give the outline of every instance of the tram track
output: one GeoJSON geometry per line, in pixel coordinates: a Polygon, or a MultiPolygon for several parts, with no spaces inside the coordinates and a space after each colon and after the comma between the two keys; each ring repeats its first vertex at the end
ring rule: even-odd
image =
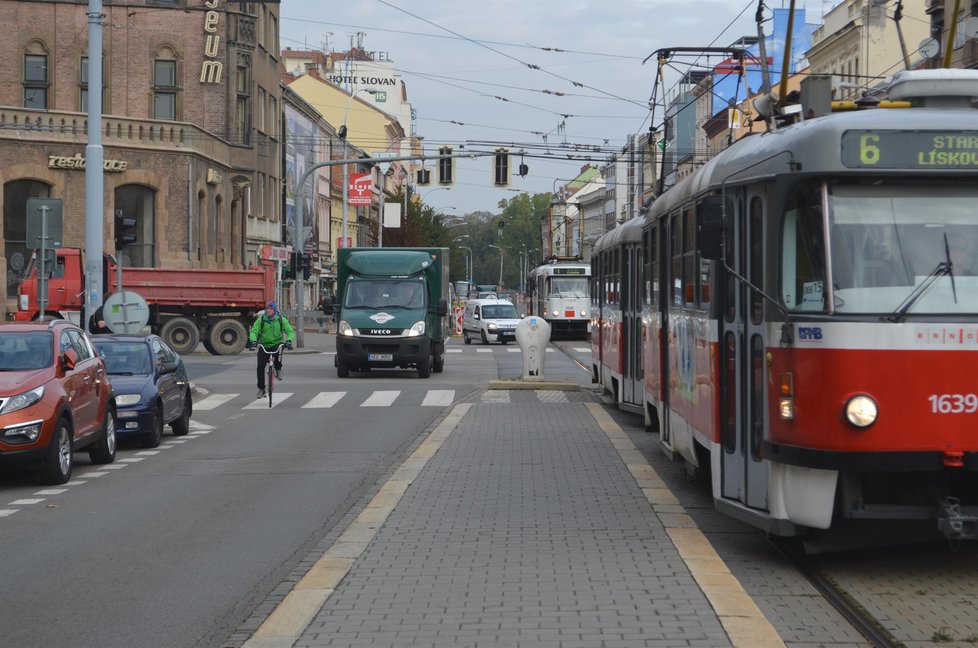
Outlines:
{"type": "Polygon", "coordinates": [[[768,537],[768,542],[771,547],[797,570],[845,620],[876,648],[905,648],[905,644],[897,639],[879,623],[877,619],[855,600],[827,574],[806,557],[798,545],[793,541],[768,537]]]}

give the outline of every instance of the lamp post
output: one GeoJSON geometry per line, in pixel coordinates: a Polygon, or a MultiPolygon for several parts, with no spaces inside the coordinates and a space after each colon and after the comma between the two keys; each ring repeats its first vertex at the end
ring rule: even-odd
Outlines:
{"type": "Polygon", "coordinates": [[[424,197],[431,193],[435,191],[444,190],[451,190],[453,187],[437,187],[424,192],[425,193],[420,196],[420,200],[423,204],[424,200],[424,197]]]}
{"type": "Polygon", "coordinates": [[[499,280],[497,286],[497,291],[501,288],[502,284],[503,270],[503,250],[502,248],[492,244],[488,244],[488,247],[494,248],[500,250],[500,265],[499,280]]]}
{"type": "MultiPolygon", "coordinates": [[[[363,92],[371,94],[376,94],[376,90],[368,88],[361,88],[351,93],[346,105],[344,112],[344,117],[342,126],[340,130],[340,136],[344,143],[343,156],[343,160],[347,159],[348,153],[347,121],[350,106],[358,93],[363,92]]],[[[348,235],[347,203],[348,199],[348,164],[343,164],[343,182],[342,225],[342,247],[346,247],[348,235]]]]}
{"type": "MultiPolygon", "coordinates": [[[[457,245],[460,249],[464,249],[468,251],[468,262],[466,265],[466,278],[471,290],[472,280],[472,260],[473,254],[471,248],[466,246],[457,245]]],[[[470,239],[470,235],[461,235],[454,238],[453,242],[463,239],[470,239]]]]}

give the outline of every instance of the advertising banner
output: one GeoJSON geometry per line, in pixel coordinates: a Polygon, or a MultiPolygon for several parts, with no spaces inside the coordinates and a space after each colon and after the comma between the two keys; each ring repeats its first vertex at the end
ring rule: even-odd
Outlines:
{"type": "Polygon", "coordinates": [[[355,205],[370,206],[372,195],[372,183],[370,173],[362,173],[360,174],[349,174],[348,201],[348,205],[355,205]]]}

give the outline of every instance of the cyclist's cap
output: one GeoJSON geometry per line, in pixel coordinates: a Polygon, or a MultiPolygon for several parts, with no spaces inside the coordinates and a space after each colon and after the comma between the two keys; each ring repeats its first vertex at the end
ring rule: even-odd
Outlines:
{"type": "Polygon", "coordinates": [[[277,302],[274,300],[270,302],[269,302],[266,308],[271,309],[276,313],[278,312],[277,306],[277,302]]]}

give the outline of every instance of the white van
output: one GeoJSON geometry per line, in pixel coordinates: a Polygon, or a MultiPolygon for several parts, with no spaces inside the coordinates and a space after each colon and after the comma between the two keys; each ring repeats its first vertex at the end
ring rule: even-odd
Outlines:
{"type": "Polygon", "coordinates": [[[478,299],[467,302],[463,317],[462,333],[466,344],[471,344],[472,339],[480,339],[484,345],[493,342],[505,343],[515,340],[515,330],[520,318],[515,306],[510,301],[493,299],[478,299]]]}

